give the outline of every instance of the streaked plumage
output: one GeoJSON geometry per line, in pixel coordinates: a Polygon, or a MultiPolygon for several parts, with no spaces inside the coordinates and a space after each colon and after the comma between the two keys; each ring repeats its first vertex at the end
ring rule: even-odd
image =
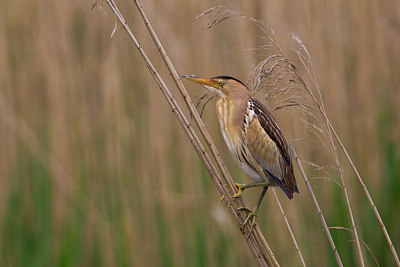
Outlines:
{"type": "Polygon", "coordinates": [[[238,164],[246,173],[248,176],[256,182],[262,182],[267,181],[264,186],[279,186],[285,193],[289,199],[293,199],[293,192],[299,193],[293,170],[293,165],[289,150],[289,146],[282,132],[269,111],[261,102],[254,98],[252,94],[244,84],[237,79],[227,76],[219,76],[208,79],[199,78],[192,76],[182,76],[188,79],[202,84],[208,89],[218,95],[218,99],[216,105],[217,112],[223,137],[231,153],[238,164]]]}

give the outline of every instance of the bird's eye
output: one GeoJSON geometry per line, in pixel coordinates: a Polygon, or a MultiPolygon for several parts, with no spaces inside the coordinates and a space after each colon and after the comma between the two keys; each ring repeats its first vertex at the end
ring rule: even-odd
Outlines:
{"type": "Polygon", "coordinates": [[[221,81],[218,81],[219,86],[222,87],[224,85],[224,81],[220,80],[221,81]]]}

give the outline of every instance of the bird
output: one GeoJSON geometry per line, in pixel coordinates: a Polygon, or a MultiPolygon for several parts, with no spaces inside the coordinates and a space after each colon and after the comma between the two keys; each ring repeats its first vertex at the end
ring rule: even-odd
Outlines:
{"type": "Polygon", "coordinates": [[[288,198],[292,199],[294,193],[300,194],[294,173],[292,159],[290,153],[290,147],[282,131],[269,110],[260,101],[255,98],[253,94],[244,83],[237,79],[229,76],[218,76],[210,78],[203,78],[192,75],[182,75],[180,77],[202,85],[211,92],[217,95],[216,109],[222,135],[227,146],[235,161],[254,182],[245,184],[234,183],[238,190],[234,195],[235,198],[241,196],[243,191],[248,188],[263,187],[262,191],[253,210],[243,207],[238,210],[245,210],[249,213],[243,224],[243,229],[246,224],[251,223],[250,234],[253,229],[261,203],[267,191],[268,187],[275,186],[281,188],[288,198]]]}

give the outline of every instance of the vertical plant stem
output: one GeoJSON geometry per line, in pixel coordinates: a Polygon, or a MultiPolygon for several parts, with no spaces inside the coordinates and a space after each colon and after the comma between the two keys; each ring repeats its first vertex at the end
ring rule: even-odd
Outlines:
{"type": "Polygon", "coordinates": [[[272,190],[278,205],[283,216],[283,217],[288,229],[293,242],[296,248],[296,250],[300,258],[301,262],[304,267],[306,266],[302,253],[298,245],[295,237],[292,230],[286,215],[282,207],[275,190],[273,187],[272,190]]]}
{"type": "MultiPolygon", "coordinates": [[[[326,121],[330,133],[334,133],[333,134],[340,147],[344,153],[346,158],[350,164],[356,176],[359,181],[364,192],[371,206],[378,221],[386,239],[391,251],[397,265],[400,266],[400,261],[398,255],[389,235],[385,225],[383,222],[374,202],[364,182],[347,151],[327,116],[324,107],[320,105],[312,92],[306,87],[307,90],[313,99],[313,100],[326,121]]],[[[353,220],[352,221],[353,229],[357,240],[357,244],[359,247],[359,252],[361,249],[360,240],[358,239],[358,235],[355,228],[355,224],[353,220]]],[[[316,79],[311,78],[314,82],[320,97],[321,102],[323,105],[322,97],[318,85],[315,80],[316,79]]],[[[313,77],[307,67],[306,68],[309,73],[310,77],[313,77]]],[[[302,61],[303,65],[306,66],[305,62],[302,61]]],[[[359,256],[362,258],[362,255],[359,256]]],[[[345,200],[348,201],[348,199],[345,200]]]]}
{"type": "MultiPolygon", "coordinates": [[[[343,169],[341,168],[337,152],[336,146],[333,139],[332,134],[332,130],[328,125],[328,135],[327,137],[331,145],[333,156],[340,175],[342,186],[343,191],[345,196],[347,208],[349,213],[352,228],[355,239],[361,267],[362,266],[365,266],[364,260],[362,252],[360,240],[351,205],[349,194],[345,183],[343,169]]],[[[320,97],[321,105],[319,105],[311,91],[309,92],[315,102],[319,107],[321,113],[326,114],[322,99],[321,93],[319,89],[318,89],[319,97],[320,97]]],[[[327,117],[328,116],[324,116],[326,124],[329,125],[329,121],[327,117]]],[[[317,83],[315,87],[319,88],[317,83]]]]}
{"type": "MultiPolygon", "coordinates": [[[[400,261],[398,255],[394,246],[388,233],[385,225],[382,220],[374,202],[365,184],[347,151],[329,120],[325,111],[324,107],[320,105],[310,90],[307,89],[316,105],[326,121],[330,133],[334,133],[333,134],[336,140],[344,153],[346,158],[350,164],[356,176],[359,181],[364,192],[371,206],[378,221],[386,239],[389,246],[392,254],[396,262],[397,266],[400,266],[400,261]]],[[[351,214],[352,224],[357,243],[358,248],[360,255],[361,264],[363,264],[361,249],[361,244],[357,232],[352,214],[351,214]]],[[[348,202],[348,206],[350,205],[347,194],[347,190],[345,191],[346,197],[346,201],[348,202]]],[[[346,189],[344,181],[342,177],[343,188],[346,189]]],[[[316,90],[319,92],[321,101],[323,104],[321,95],[319,89],[316,90]]],[[[315,85],[317,89],[318,85],[315,85]]]]}
{"type": "MultiPolygon", "coordinates": [[[[355,165],[351,159],[346,149],[340,139],[335,130],[330,122],[327,117],[326,117],[328,124],[328,125],[335,137],[346,157],[351,166],[359,181],[364,192],[367,197],[370,204],[378,221],[386,239],[389,246],[392,254],[395,260],[397,266],[400,266],[400,261],[398,255],[389,235],[385,225],[382,220],[380,215],[368,190],[355,165]]],[[[325,112],[323,116],[326,116],[325,112]]]]}
{"type": "MultiPolygon", "coordinates": [[[[395,260],[397,266],[400,266],[400,261],[398,255],[389,235],[385,225],[382,220],[380,216],[379,212],[375,205],[369,192],[364,182],[347,151],[342,142],[328,118],[327,114],[325,110],[321,92],[316,78],[310,55],[304,45],[298,37],[293,35],[293,37],[299,44],[301,48],[306,54],[305,58],[300,50],[296,51],[298,57],[304,66],[310,77],[319,95],[320,103],[306,85],[305,87],[307,91],[312,98],[326,122],[328,129],[329,134],[332,140],[332,133],[344,153],[346,158],[350,164],[356,176],[359,181],[364,192],[373,210],[383,232],[389,246],[392,254],[395,260]],[[303,60],[307,58],[307,63],[303,60]]],[[[358,248],[360,256],[361,264],[363,264],[361,249],[361,245],[356,229],[353,217],[352,218],[352,224],[357,243],[358,248]]],[[[345,193],[346,195],[346,200],[349,207],[349,202],[346,189],[345,193]]],[[[343,185],[345,190],[344,183],[343,185]]],[[[351,209],[348,210],[351,212],[351,209]]]]}
{"type": "Polygon", "coordinates": [[[334,159],[340,175],[342,186],[344,193],[353,231],[354,237],[355,235],[356,244],[361,266],[365,266],[364,260],[361,248],[361,244],[358,232],[354,218],[349,195],[345,182],[343,173],[343,169],[340,167],[340,163],[338,157],[335,143],[332,136],[332,129],[331,125],[327,116],[322,96],[316,77],[311,59],[311,57],[303,44],[297,39],[299,43],[305,50],[309,60],[308,62],[310,67],[306,67],[308,66],[305,62],[299,51],[296,52],[300,60],[307,71],[317,91],[320,101],[318,101],[312,91],[305,85],[305,88],[318,108],[324,119],[327,126],[327,130],[328,136],[326,136],[330,145],[334,159]]]}
{"type": "Polygon", "coordinates": [[[329,230],[323,214],[319,206],[319,205],[312,188],[303,168],[301,163],[294,148],[292,146],[291,150],[292,149],[293,156],[303,178],[312,200],[317,210],[324,229],[325,233],[326,234],[332,249],[335,256],[336,261],[339,267],[343,266],[340,256],[334,242],[329,230]]]}
{"type": "Polygon", "coordinates": [[[339,173],[341,178],[342,186],[345,195],[346,203],[348,209],[351,222],[353,231],[355,238],[359,257],[361,266],[365,266],[364,260],[361,248],[361,244],[358,233],[352,210],[351,205],[350,199],[348,194],[344,179],[343,170],[338,164],[338,161],[336,153],[335,156],[337,161],[337,165],[339,169],[339,173]]]}

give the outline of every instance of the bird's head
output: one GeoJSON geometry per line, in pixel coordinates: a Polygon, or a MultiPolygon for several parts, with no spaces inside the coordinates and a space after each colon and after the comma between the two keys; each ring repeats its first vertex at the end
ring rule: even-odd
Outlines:
{"type": "Polygon", "coordinates": [[[251,93],[244,83],[237,79],[229,76],[218,76],[211,78],[202,78],[191,75],[185,75],[179,77],[201,84],[210,91],[216,93],[220,97],[239,97],[243,95],[251,96],[251,93]]]}

